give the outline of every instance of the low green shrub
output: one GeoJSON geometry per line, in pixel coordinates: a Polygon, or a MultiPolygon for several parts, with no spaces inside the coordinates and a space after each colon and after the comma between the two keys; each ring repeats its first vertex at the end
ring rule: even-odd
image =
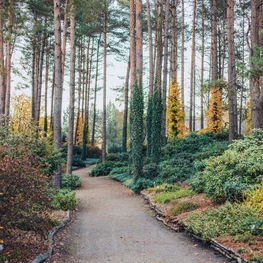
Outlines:
{"type": "Polygon", "coordinates": [[[164,183],[163,184],[152,187],[150,187],[146,190],[150,193],[152,192],[156,193],[167,192],[172,192],[180,190],[180,187],[177,185],[170,184],[164,183]]]}
{"type": "Polygon", "coordinates": [[[54,196],[51,205],[54,209],[59,209],[66,210],[70,209],[71,210],[75,209],[78,203],[78,201],[76,198],[76,193],[67,189],[60,189],[54,196]]]}
{"type": "Polygon", "coordinates": [[[119,167],[113,168],[109,175],[112,179],[111,175],[118,174],[123,174],[128,172],[128,167],[126,166],[122,166],[124,167],[119,167]]]}
{"type": "Polygon", "coordinates": [[[168,212],[168,216],[176,216],[185,212],[189,212],[194,210],[198,208],[199,206],[198,204],[188,201],[184,201],[180,202],[175,202],[168,212]]]}
{"type": "Polygon", "coordinates": [[[235,200],[244,200],[244,191],[250,189],[251,186],[259,184],[262,180],[263,174],[263,131],[254,131],[252,136],[247,136],[242,140],[235,141],[223,155],[211,158],[207,161],[206,168],[197,175],[191,182],[191,188],[198,192],[203,192],[215,202],[223,201],[227,199],[232,201],[235,200]]]}
{"type": "Polygon", "coordinates": [[[67,188],[71,190],[75,190],[77,188],[81,186],[81,180],[79,176],[71,174],[66,174],[62,176],[62,188],[67,188]]]}
{"type": "Polygon", "coordinates": [[[242,204],[235,203],[233,204],[226,202],[225,204],[216,209],[209,210],[205,212],[198,211],[190,213],[189,217],[182,222],[186,225],[188,230],[202,237],[203,240],[207,241],[213,238],[217,237],[228,236],[247,235],[251,233],[253,235],[263,235],[263,220],[261,217],[259,212],[254,208],[250,208],[242,204]]]}
{"type": "Polygon", "coordinates": [[[123,150],[121,145],[112,144],[112,145],[108,147],[107,151],[109,154],[112,153],[121,153],[122,151],[123,150]]]}
{"type": "Polygon", "coordinates": [[[73,166],[75,167],[82,168],[86,167],[86,165],[85,161],[82,160],[81,157],[77,156],[73,156],[72,165],[73,166]]]}
{"type": "Polygon", "coordinates": [[[131,179],[132,179],[128,172],[125,172],[121,173],[111,173],[110,172],[109,177],[122,183],[123,183],[128,180],[131,179]]]}
{"type": "Polygon", "coordinates": [[[154,163],[152,163],[145,165],[143,168],[143,174],[145,178],[152,180],[157,177],[158,177],[160,172],[160,168],[159,165],[158,165],[154,163]]]}
{"type": "Polygon", "coordinates": [[[152,180],[145,178],[140,178],[135,181],[133,185],[131,185],[130,189],[136,193],[139,193],[140,191],[149,187],[153,187],[154,186],[154,182],[152,180]]]}
{"type": "Polygon", "coordinates": [[[181,188],[183,189],[176,190],[173,192],[163,192],[154,196],[153,201],[157,203],[169,203],[170,201],[178,199],[178,198],[190,196],[194,194],[190,189],[186,188],[181,188]]]}
{"type": "Polygon", "coordinates": [[[118,162],[112,161],[105,161],[104,163],[100,163],[91,171],[89,175],[92,176],[96,177],[99,176],[105,176],[109,174],[114,168],[126,166],[128,165],[128,163],[124,161],[122,162],[116,161],[118,162]]]}
{"type": "Polygon", "coordinates": [[[86,157],[89,158],[95,158],[97,159],[101,157],[102,155],[102,150],[98,147],[93,146],[89,145],[88,147],[87,145],[86,152],[86,157]]]}

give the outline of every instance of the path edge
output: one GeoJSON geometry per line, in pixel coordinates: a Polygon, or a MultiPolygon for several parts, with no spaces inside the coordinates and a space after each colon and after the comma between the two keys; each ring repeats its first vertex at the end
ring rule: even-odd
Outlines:
{"type": "Polygon", "coordinates": [[[49,247],[46,253],[42,254],[40,254],[30,263],[41,263],[48,259],[51,255],[53,251],[54,241],[54,237],[57,232],[61,229],[65,227],[67,223],[71,220],[70,211],[68,209],[66,218],[64,218],[63,222],[58,226],[55,227],[49,232],[48,237],[49,247]]]}
{"type": "MultiPolygon", "coordinates": [[[[156,219],[160,221],[166,226],[171,229],[177,232],[182,231],[184,231],[188,233],[195,238],[203,242],[202,238],[194,234],[186,229],[185,226],[175,223],[167,222],[163,213],[156,205],[154,205],[150,198],[145,194],[141,192],[140,195],[144,200],[146,200],[149,206],[156,214],[156,219]]],[[[237,253],[233,250],[224,246],[213,239],[212,238],[209,242],[210,246],[228,258],[236,260],[239,263],[248,263],[248,261],[241,257],[241,255],[237,253]]]]}

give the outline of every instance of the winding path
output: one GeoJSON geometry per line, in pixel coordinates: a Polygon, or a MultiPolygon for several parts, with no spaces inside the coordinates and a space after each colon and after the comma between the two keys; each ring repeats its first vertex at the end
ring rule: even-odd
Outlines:
{"type": "Polygon", "coordinates": [[[168,229],[154,218],[144,201],[138,196],[134,195],[131,191],[121,184],[106,177],[92,178],[87,176],[91,168],[86,168],[73,172],[82,178],[83,185],[81,189],[77,191],[77,195],[80,200],[79,208],[76,214],[76,218],[67,230],[68,241],[66,245],[68,259],[64,259],[65,262],[84,263],[104,263],[108,262],[117,263],[215,263],[231,262],[208,247],[192,239],[186,234],[180,233],[176,233],[168,229]]]}

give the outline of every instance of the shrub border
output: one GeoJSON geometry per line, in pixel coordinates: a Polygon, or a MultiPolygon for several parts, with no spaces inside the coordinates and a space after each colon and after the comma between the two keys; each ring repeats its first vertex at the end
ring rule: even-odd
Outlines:
{"type": "MultiPolygon", "coordinates": [[[[149,206],[156,214],[156,219],[162,222],[164,225],[177,232],[181,231],[185,231],[190,234],[195,238],[203,242],[204,242],[201,237],[196,235],[189,231],[181,224],[180,224],[176,221],[170,221],[165,217],[163,213],[157,206],[153,204],[152,200],[145,194],[141,192],[140,194],[142,198],[146,200],[149,205],[149,206]]],[[[230,248],[224,246],[213,239],[212,238],[209,242],[210,246],[228,258],[236,260],[239,263],[248,263],[248,261],[243,258],[242,257],[242,256],[230,248]]]]}
{"type": "Polygon", "coordinates": [[[39,263],[43,262],[48,259],[51,255],[53,251],[54,239],[55,234],[61,229],[65,227],[67,223],[71,220],[70,213],[69,209],[67,212],[67,216],[66,217],[60,225],[55,227],[49,232],[48,237],[49,244],[49,248],[45,254],[40,254],[30,263],[39,263]]]}

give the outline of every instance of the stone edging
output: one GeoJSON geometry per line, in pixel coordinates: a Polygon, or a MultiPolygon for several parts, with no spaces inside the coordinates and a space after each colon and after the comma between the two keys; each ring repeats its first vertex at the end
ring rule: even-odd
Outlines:
{"type": "MultiPolygon", "coordinates": [[[[139,194],[147,201],[147,202],[152,210],[154,210],[156,214],[156,219],[162,222],[163,222],[163,224],[177,232],[181,230],[184,230],[189,233],[194,237],[202,241],[201,237],[197,236],[190,232],[183,226],[176,223],[172,223],[166,220],[161,210],[154,205],[151,200],[146,194],[142,193],[139,194]]],[[[224,246],[213,239],[211,239],[210,242],[211,247],[213,248],[228,258],[236,260],[239,263],[248,263],[248,261],[244,259],[237,253],[233,250],[224,246]]]]}
{"type": "Polygon", "coordinates": [[[49,244],[49,248],[45,254],[41,254],[36,257],[31,263],[39,263],[43,262],[48,259],[51,255],[53,250],[54,236],[61,228],[65,227],[66,223],[68,223],[71,219],[70,215],[70,211],[68,209],[67,214],[67,216],[66,217],[60,225],[53,228],[49,233],[48,238],[49,244]]]}

